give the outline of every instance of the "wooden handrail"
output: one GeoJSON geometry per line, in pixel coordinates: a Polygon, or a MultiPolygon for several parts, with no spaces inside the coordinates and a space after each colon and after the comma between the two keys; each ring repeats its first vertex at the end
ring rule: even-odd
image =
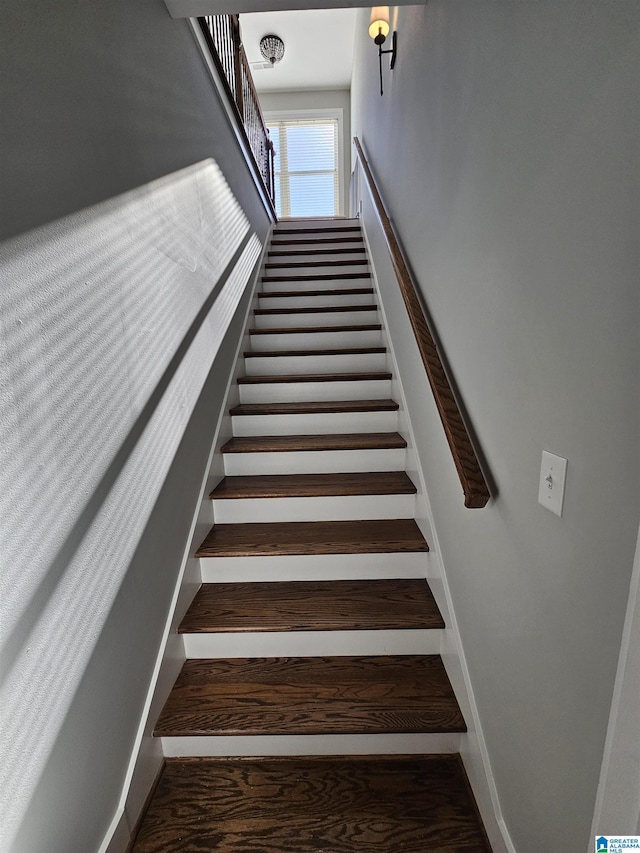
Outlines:
{"type": "Polygon", "coordinates": [[[373,199],[377,215],[382,226],[393,266],[442,423],[464,494],[464,506],[470,508],[481,508],[487,504],[490,494],[470,437],[447,376],[414,281],[384,205],[372,173],[359,140],[354,138],[357,153],[373,199]]]}

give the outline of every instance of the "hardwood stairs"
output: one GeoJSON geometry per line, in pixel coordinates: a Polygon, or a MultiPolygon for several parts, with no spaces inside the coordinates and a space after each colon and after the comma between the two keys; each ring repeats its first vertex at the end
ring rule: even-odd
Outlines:
{"type": "Polygon", "coordinates": [[[233,436],[222,448],[226,476],[211,493],[216,523],[198,550],[203,583],[181,625],[187,659],[157,722],[155,736],[162,738],[166,764],[133,845],[133,853],[204,851],[272,853],[355,853],[490,851],[458,753],[460,734],[467,729],[439,654],[443,620],[425,578],[427,544],[415,520],[416,488],[406,470],[407,443],[399,433],[398,404],[392,398],[392,376],[359,224],[354,219],[282,222],[274,231],[245,359],[246,375],[238,380],[240,404],[231,409],[233,436]]]}

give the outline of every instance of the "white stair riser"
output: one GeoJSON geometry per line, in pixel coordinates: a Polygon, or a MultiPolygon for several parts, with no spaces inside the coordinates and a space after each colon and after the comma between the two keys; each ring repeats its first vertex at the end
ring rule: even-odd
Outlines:
{"type": "Polygon", "coordinates": [[[345,312],[336,311],[328,312],[299,313],[294,310],[283,314],[271,314],[267,315],[255,314],[253,324],[255,328],[282,328],[311,327],[327,325],[334,326],[347,325],[371,324],[380,322],[377,310],[371,310],[371,306],[367,306],[367,310],[363,311],[345,312]]]}
{"type": "Polygon", "coordinates": [[[322,355],[254,357],[245,358],[246,376],[288,375],[299,373],[317,374],[359,372],[372,372],[383,371],[387,369],[387,356],[385,352],[379,353],[322,355]]]}
{"type": "Polygon", "coordinates": [[[370,655],[439,654],[441,647],[441,631],[437,629],[410,629],[406,630],[350,630],[306,631],[200,633],[183,635],[186,657],[192,659],[247,657],[290,657],[294,648],[296,657],[370,655]]]}
{"type": "Polygon", "coordinates": [[[414,734],[365,735],[307,735],[168,737],[161,738],[164,757],[240,756],[317,755],[440,754],[454,754],[460,751],[460,734],[414,734]]]}
{"type": "Polygon", "coordinates": [[[340,238],[347,236],[362,237],[361,223],[358,219],[343,220],[339,225],[332,223],[328,228],[326,222],[318,221],[300,225],[295,225],[288,222],[280,221],[273,230],[272,239],[277,240],[283,240],[293,238],[297,239],[304,238],[310,240],[326,239],[333,236],[340,238]]]}
{"type": "Polygon", "coordinates": [[[349,235],[349,239],[339,243],[332,240],[324,240],[320,243],[310,243],[309,240],[303,240],[302,235],[291,240],[287,237],[286,242],[281,240],[275,241],[271,244],[270,248],[277,252],[309,252],[310,258],[319,249],[324,251],[328,249],[331,252],[344,252],[345,249],[362,249],[362,240],[352,239],[349,235]]]}
{"type": "Polygon", "coordinates": [[[292,350],[334,349],[339,348],[380,346],[382,339],[381,331],[375,330],[368,331],[338,331],[306,333],[287,332],[280,334],[251,335],[251,348],[252,352],[272,351],[285,349],[292,350]]]}
{"type": "Polygon", "coordinates": [[[240,384],[240,403],[310,402],[317,401],[334,401],[385,399],[391,398],[391,380],[352,380],[350,381],[302,382],[246,384],[240,384]]]}
{"type": "Polygon", "coordinates": [[[232,425],[233,435],[239,437],[285,435],[308,435],[342,433],[379,432],[392,432],[398,430],[398,413],[394,411],[384,411],[380,412],[362,412],[280,415],[249,415],[232,417],[232,425]]]}
{"type": "Polygon", "coordinates": [[[294,310],[298,308],[322,308],[343,306],[365,306],[374,304],[374,293],[337,295],[329,294],[322,296],[311,296],[301,292],[298,296],[276,297],[265,295],[260,295],[259,305],[260,309],[282,308],[294,310]]]}
{"type": "Polygon", "coordinates": [[[262,280],[260,287],[260,291],[264,293],[268,293],[284,291],[297,291],[301,292],[327,289],[338,290],[347,290],[353,288],[372,287],[372,278],[362,277],[351,279],[325,279],[311,278],[307,280],[294,280],[290,278],[286,280],[271,280],[267,277],[262,280]]]}
{"type": "Polygon", "coordinates": [[[273,276],[318,275],[322,276],[358,273],[363,274],[370,272],[366,259],[353,258],[349,260],[357,260],[358,264],[333,264],[334,258],[330,256],[324,260],[332,261],[331,265],[322,265],[322,257],[309,256],[308,260],[299,258],[291,262],[284,261],[277,258],[269,261],[270,266],[265,268],[264,276],[273,276]],[[292,263],[304,263],[304,266],[297,266],[281,265],[292,263]]]}
{"type": "Polygon", "coordinates": [[[350,580],[425,578],[427,574],[428,552],[399,552],[392,553],[336,554],[287,555],[199,558],[203,583],[213,583],[273,581],[350,580]]]}
{"type": "Polygon", "coordinates": [[[413,518],[415,511],[415,495],[388,495],[329,496],[313,497],[261,498],[223,500],[213,499],[214,519],[216,523],[271,523],[305,521],[357,520],[399,518],[413,518]]]}
{"type": "MultiPolygon", "coordinates": [[[[268,258],[269,263],[296,263],[319,260],[357,260],[363,263],[368,263],[365,251],[345,251],[344,248],[336,247],[332,249],[324,246],[322,251],[310,252],[303,254],[297,254],[300,249],[296,246],[290,248],[296,252],[296,254],[291,254],[288,247],[276,247],[273,251],[278,253],[275,255],[270,251],[268,258]],[[328,252],[324,252],[324,248],[329,248],[328,252]]],[[[357,246],[352,248],[362,248],[357,246]]]]}
{"type": "Polygon", "coordinates": [[[298,230],[307,230],[311,228],[338,230],[360,227],[360,222],[357,218],[351,217],[345,217],[340,219],[317,217],[308,217],[299,219],[281,218],[274,229],[274,234],[282,233],[283,231],[298,230]]]}
{"type": "Polygon", "coordinates": [[[224,467],[226,476],[231,476],[311,473],[372,472],[382,472],[404,470],[406,450],[402,448],[394,449],[337,451],[250,453],[232,453],[224,454],[224,467]]]}
{"type": "Polygon", "coordinates": [[[345,240],[362,243],[362,235],[361,231],[342,230],[340,232],[326,231],[323,233],[305,233],[303,229],[300,229],[299,233],[292,233],[274,232],[271,245],[278,243],[285,242],[302,243],[310,246],[312,252],[319,245],[318,241],[340,241],[345,240]]]}

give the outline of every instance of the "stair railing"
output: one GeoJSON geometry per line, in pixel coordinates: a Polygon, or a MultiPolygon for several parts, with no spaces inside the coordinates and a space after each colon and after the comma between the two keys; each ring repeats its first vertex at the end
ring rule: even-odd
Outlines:
{"type": "Polygon", "coordinates": [[[385,235],[387,247],[436,404],[464,494],[464,506],[470,508],[480,508],[486,505],[491,496],[471,439],[447,375],[424,309],[421,302],[418,289],[394,231],[363,149],[358,139],[353,138],[358,158],[372,197],[375,210],[385,235]]]}
{"type": "Polygon", "coordinates": [[[235,108],[257,168],[272,206],[275,206],[275,171],[274,166],[275,150],[263,117],[247,58],[241,40],[238,14],[220,14],[197,18],[215,65],[220,75],[229,100],[235,108]]]}

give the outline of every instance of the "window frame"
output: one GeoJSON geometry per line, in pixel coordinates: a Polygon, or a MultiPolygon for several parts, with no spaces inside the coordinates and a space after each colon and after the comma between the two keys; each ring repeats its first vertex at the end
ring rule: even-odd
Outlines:
{"type": "Polygon", "coordinates": [[[336,157],[337,163],[338,207],[335,216],[344,216],[345,207],[344,188],[344,110],[341,106],[333,108],[282,110],[268,110],[263,113],[266,126],[272,122],[283,122],[337,120],[337,146],[336,157]]]}

